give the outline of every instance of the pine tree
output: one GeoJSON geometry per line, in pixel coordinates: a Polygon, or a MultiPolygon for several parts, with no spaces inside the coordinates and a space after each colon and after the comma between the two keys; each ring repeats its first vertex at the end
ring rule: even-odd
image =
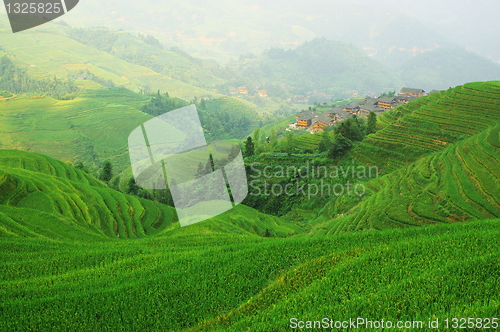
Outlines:
{"type": "Polygon", "coordinates": [[[101,172],[99,175],[99,179],[106,182],[110,181],[112,177],[112,166],[110,161],[108,160],[104,162],[102,171],[101,172]]]}
{"type": "Polygon", "coordinates": [[[128,182],[127,184],[126,193],[132,195],[137,195],[139,191],[140,187],[137,185],[135,180],[134,177],[131,177],[128,182]]]}
{"type": "Polygon", "coordinates": [[[371,110],[368,116],[366,134],[371,134],[376,132],[376,116],[374,112],[372,111],[371,110]]]}
{"type": "Polygon", "coordinates": [[[255,151],[255,149],[253,141],[251,137],[249,136],[246,141],[245,144],[245,156],[253,156],[255,151]]]}
{"type": "Polygon", "coordinates": [[[293,149],[293,132],[289,131],[286,135],[286,151],[289,157],[290,156],[291,156],[293,149]]]}

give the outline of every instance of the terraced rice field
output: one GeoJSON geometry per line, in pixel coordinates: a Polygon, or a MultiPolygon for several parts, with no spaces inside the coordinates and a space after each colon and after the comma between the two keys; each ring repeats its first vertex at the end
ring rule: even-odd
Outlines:
{"type": "MultiPolygon", "coordinates": [[[[403,108],[406,113],[403,117],[390,119],[391,123],[373,135],[354,152],[355,157],[368,164],[376,162],[381,163],[386,175],[368,182],[369,196],[356,206],[352,206],[346,215],[327,221],[320,233],[333,233],[366,229],[380,229],[398,227],[420,226],[428,224],[476,220],[500,217],[500,82],[468,84],[424,98],[415,106],[411,103],[403,108]],[[379,152],[389,160],[385,161],[376,153],[360,155],[368,149],[379,152]],[[456,134],[464,135],[456,140],[456,134]],[[423,155],[415,162],[411,160],[423,155]]],[[[385,116],[383,121],[388,121],[389,117],[385,116]]]]}
{"type": "Polygon", "coordinates": [[[456,141],[476,134],[494,125],[500,121],[500,86],[497,81],[481,83],[470,83],[422,98],[383,114],[378,120],[381,130],[371,136],[353,152],[357,159],[367,164],[374,164],[387,173],[428,154],[442,150],[456,141]]]}

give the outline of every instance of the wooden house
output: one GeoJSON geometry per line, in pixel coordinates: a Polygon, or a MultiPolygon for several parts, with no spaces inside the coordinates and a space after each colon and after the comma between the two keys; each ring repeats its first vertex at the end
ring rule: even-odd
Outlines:
{"type": "Polygon", "coordinates": [[[248,89],[246,87],[242,86],[243,87],[238,87],[237,90],[239,94],[246,94],[244,95],[248,94],[248,89]]]}
{"type": "Polygon", "coordinates": [[[258,96],[261,97],[268,97],[267,91],[265,90],[259,90],[257,93],[258,96]]]}
{"type": "Polygon", "coordinates": [[[403,87],[400,92],[400,95],[407,95],[416,97],[420,97],[425,95],[425,91],[421,89],[419,89],[403,87]]]}
{"type": "Polygon", "coordinates": [[[318,114],[314,111],[310,110],[306,111],[303,111],[300,113],[296,115],[296,118],[297,124],[299,127],[306,128],[310,126],[311,126],[313,117],[318,114]]]}
{"type": "Polygon", "coordinates": [[[325,127],[332,124],[335,120],[333,119],[328,116],[324,114],[316,114],[312,119],[312,132],[319,132],[324,131],[325,127]]]}
{"type": "Polygon", "coordinates": [[[388,97],[384,96],[377,99],[377,106],[382,108],[384,109],[388,109],[392,108],[395,101],[394,97],[388,97]]]}

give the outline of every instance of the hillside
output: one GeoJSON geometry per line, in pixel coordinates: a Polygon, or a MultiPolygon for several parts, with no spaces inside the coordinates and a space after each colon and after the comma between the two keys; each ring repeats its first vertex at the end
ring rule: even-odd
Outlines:
{"type": "MultiPolygon", "coordinates": [[[[0,99],[0,145],[1,149],[18,149],[45,154],[54,158],[75,163],[82,163],[93,171],[100,167],[104,160],[110,160],[116,174],[130,167],[128,151],[128,136],[138,126],[153,117],[143,112],[145,105],[152,103],[149,95],[139,94],[123,88],[109,88],[107,89],[88,89],[81,91],[74,100],[59,100],[34,93],[15,95],[5,99],[0,99]]],[[[260,116],[246,103],[236,98],[224,97],[206,101],[198,106],[202,124],[206,130],[208,140],[212,141],[233,138],[243,138],[257,127],[260,116]],[[229,125],[233,127],[226,133],[223,129],[229,125]]],[[[161,114],[170,109],[162,108],[158,110],[161,114]]]]}
{"type": "Polygon", "coordinates": [[[124,61],[106,52],[101,51],[93,47],[85,45],[65,36],[65,27],[51,23],[42,26],[19,34],[7,33],[7,26],[2,26],[0,32],[2,36],[2,42],[1,46],[4,52],[14,56],[17,61],[27,68],[30,74],[40,77],[53,76],[64,78],[82,70],[88,70],[102,79],[111,81],[117,86],[121,86],[134,91],[146,90],[157,91],[167,91],[174,96],[190,100],[195,96],[222,96],[217,94],[175,79],[169,76],[163,75],[145,67],[124,61]]]}
{"type": "Polygon", "coordinates": [[[273,48],[268,50],[261,56],[255,59],[246,59],[233,69],[242,76],[250,78],[262,87],[272,91],[279,86],[291,95],[306,95],[312,92],[330,95],[338,95],[347,90],[356,90],[361,94],[372,92],[378,93],[384,91],[398,89],[403,86],[402,81],[381,64],[367,56],[353,46],[340,42],[329,41],[325,39],[316,39],[301,45],[294,50],[286,50],[279,48],[273,48]]]}
{"type": "Polygon", "coordinates": [[[73,100],[61,101],[48,97],[39,96],[31,94],[17,96],[0,102],[0,109],[2,121],[0,125],[0,137],[2,149],[20,149],[45,154],[57,159],[78,163],[82,162],[89,168],[99,167],[104,160],[109,159],[118,171],[128,167],[129,162],[127,152],[127,137],[134,128],[152,117],[138,110],[147,100],[146,96],[137,94],[122,88],[114,88],[102,90],[86,90],[73,100]]]}
{"type": "Polygon", "coordinates": [[[386,113],[378,119],[382,128],[352,151],[352,156],[359,162],[379,168],[382,176],[367,183],[368,195],[359,203],[342,205],[343,201],[332,200],[322,211],[319,218],[313,223],[317,225],[315,232],[332,233],[368,229],[378,229],[496,218],[500,217],[499,185],[500,173],[500,144],[499,140],[500,126],[500,82],[471,83],[425,97],[386,113]]]}
{"type": "MultiPolygon", "coordinates": [[[[175,210],[171,207],[133,196],[123,194],[111,189],[104,183],[83,172],[64,163],[43,155],[28,152],[8,150],[0,150],[0,209],[1,213],[0,230],[1,237],[22,237],[51,238],[60,240],[79,239],[78,233],[82,232],[82,241],[87,235],[89,240],[112,238],[138,238],[160,234],[164,236],[182,235],[200,231],[198,226],[180,229],[175,210]]],[[[267,228],[271,235],[283,236],[302,232],[301,228],[276,218],[265,215],[241,205],[229,213],[205,223],[202,227],[216,233],[245,234],[264,234],[267,228]]]]}

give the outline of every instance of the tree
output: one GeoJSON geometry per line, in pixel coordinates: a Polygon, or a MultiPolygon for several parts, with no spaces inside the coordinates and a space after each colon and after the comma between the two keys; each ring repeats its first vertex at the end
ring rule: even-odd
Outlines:
{"type": "Polygon", "coordinates": [[[289,157],[290,156],[291,156],[293,149],[293,132],[289,131],[286,135],[286,151],[289,157]]]}
{"type": "Polygon", "coordinates": [[[327,132],[323,132],[322,137],[323,135],[322,139],[319,144],[319,152],[325,152],[332,148],[332,143],[327,132]]]}
{"type": "Polygon", "coordinates": [[[367,125],[366,134],[371,134],[376,132],[376,114],[372,111],[371,110],[368,116],[367,125]]]}
{"type": "Polygon", "coordinates": [[[352,141],[359,141],[363,140],[363,136],[364,137],[362,128],[356,116],[351,118],[348,118],[348,119],[341,122],[340,123],[338,127],[337,126],[336,134],[340,133],[341,134],[346,138],[347,138],[352,141]]]}
{"type": "Polygon", "coordinates": [[[258,128],[254,131],[253,140],[255,151],[255,153],[258,154],[261,152],[260,135],[260,128],[258,128]]]}
{"type": "Polygon", "coordinates": [[[134,177],[131,177],[128,182],[127,185],[126,190],[126,194],[135,195],[137,195],[139,191],[140,187],[137,185],[135,180],[134,177]]]}
{"type": "Polygon", "coordinates": [[[112,166],[110,161],[108,160],[104,162],[102,171],[101,172],[99,175],[99,179],[106,182],[110,181],[112,177],[112,166]]]}
{"type": "Polygon", "coordinates": [[[269,143],[268,147],[268,151],[273,151],[276,146],[277,142],[277,136],[276,129],[274,128],[272,128],[271,133],[268,139],[268,143],[269,143]]]}
{"type": "Polygon", "coordinates": [[[342,155],[353,146],[353,142],[342,134],[340,133],[334,135],[334,142],[331,148],[329,149],[326,156],[333,159],[342,155]]]}
{"type": "Polygon", "coordinates": [[[255,151],[255,147],[252,138],[249,136],[246,141],[245,144],[245,156],[253,156],[255,151]]]}

